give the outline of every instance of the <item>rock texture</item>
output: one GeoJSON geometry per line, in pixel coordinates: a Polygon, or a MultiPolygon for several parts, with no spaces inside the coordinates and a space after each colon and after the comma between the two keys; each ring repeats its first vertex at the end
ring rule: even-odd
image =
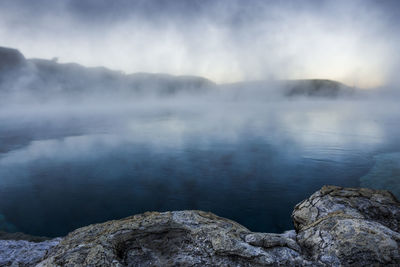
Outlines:
{"type": "MultiPolygon", "coordinates": [[[[0,241],[4,242],[26,242],[27,249],[22,251],[18,257],[13,254],[8,260],[4,249],[0,251],[0,265],[11,265],[13,259],[15,267],[19,261],[24,266],[171,266],[379,266],[383,265],[400,266],[400,204],[392,194],[387,191],[366,189],[344,188],[333,186],[326,186],[296,206],[292,215],[295,229],[282,234],[254,233],[233,221],[219,217],[214,214],[200,211],[150,212],[122,219],[84,227],[73,231],[59,242],[58,239],[37,243],[38,250],[28,241],[0,241]],[[44,250],[40,244],[49,245],[44,250]],[[29,256],[33,260],[28,264],[29,256]],[[38,260],[41,254],[43,259],[38,260]]],[[[7,243],[10,248],[13,243],[7,243]]]]}
{"type": "Polygon", "coordinates": [[[33,242],[37,242],[36,243],[48,240],[52,239],[47,237],[41,236],[34,236],[26,234],[19,232],[14,232],[10,233],[8,232],[0,231],[0,240],[17,240],[15,241],[21,240],[33,242]]]}
{"type": "Polygon", "coordinates": [[[306,265],[310,264],[301,257],[299,252],[290,247],[296,248],[294,234],[263,234],[259,236],[233,221],[219,217],[211,213],[199,211],[177,211],[160,213],[154,212],[137,215],[122,220],[93,225],[76,230],[63,239],[60,243],[39,266],[178,266],[260,266],[281,264],[286,265],[306,265]]]}
{"type": "Polygon", "coordinates": [[[390,192],[381,190],[343,188],[332,186],[326,186],[296,206],[292,216],[297,233],[297,241],[302,250],[304,257],[327,266],[368,266],[392,264],[400,265],[400,204],[390,192]]]}
{"type": "Polygon", "coordinates": [[[34,266],[43,259],[49,250],[59,243],[60,239],[58,237],[57,239],[49,240],[36,243],[23,240],[0,240],[0,266],[34,266]]]}

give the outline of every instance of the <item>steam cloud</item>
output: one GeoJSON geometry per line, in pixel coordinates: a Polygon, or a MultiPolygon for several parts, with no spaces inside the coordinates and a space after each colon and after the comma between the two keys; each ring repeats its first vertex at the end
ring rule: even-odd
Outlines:
{"type": "Polygon", "coordinates": [[[204,209],[239,221],[253,230],[279,232],[291,227],[289,217],[292,206],[324,184],[359,186],[358,178],[369,171],[372,157],[378,151],[400,151],[398,71],[399,67],[397,1],[340,1],[260,1],[221,0],[187,1],[148,0],[136,1],[77,0],[51,1],[6,0],[0,2],[0,45],[18,48],[27,58],[59,58],[59,62],[76,62],[86,66],[103,66],[125,72],[114,72],[102,68],[88,69],[81,66],[59,64],[54,61],[29,60],[17,76],[5,75],[0,82],[0,229],[11,226],[26,233],[58,236],[85,224],[117,218],[149,210],[204,209]],[[344,82],[349,87],[330,81],[279,81],[298,78],[325,78],[344,82]],[[144,74],[124,75],[136,72],[160,72],[179,75],[188,74],[207,78],[144,74]],[[354,87],[386,86],[387,90],[358,90],[354,87]],[[265,207],[265,203],[278,203],[280,208],[265,207]],[[297,90],[286,91],[286,82],[297,90]],[[323,97],[311,98],[314,93],[323,97]]]}
{"type": "Polygon", "coordinates": [[[377,87],[397,82],[399,59],[397,48],[399,38],[398,3],[394,1],[355,0],[351,1],[260,1],[225,0],[211,1],[168,1],[162,0],[142,1],[81,1],[75,0],[53,1],[48,0],[30,1],[25,0],[9,1],[0,2],[0,38],[2,45],[19,48],[28,57],[48,58],[59,57],[61,62],[76,62],[89,66],[104,66],[129,73],[138,72],[159,72],[179,75],[186,74],[203,76],[218,82],[230,82],[246,80],[323,78],[336,80],[359,87],[377,87]]]}

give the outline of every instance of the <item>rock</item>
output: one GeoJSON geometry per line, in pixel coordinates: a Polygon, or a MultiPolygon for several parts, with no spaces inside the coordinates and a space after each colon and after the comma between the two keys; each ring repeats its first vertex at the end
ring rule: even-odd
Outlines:
{"type": "Polygon", "coordinates": [[[327,266],[370,266],[390,264],[400,264],[400,204],[392,194],[387,191],[364,189],[344,188],[333,186],[324,186],[321,190],[315,193],[309,198],[296,206],[292,215],[297,234],[297,241],[302,250],[304,257],[327,266]]]}
{"type": "Polygon", "coordinates": [[[41,236],[34,236],[19,232],[8,232],[0,231],[0,240],[14,240],[18,241],[19,240],[23,240],[33,242],[40,242],[52,239],[47,237],[41,236]]]}
{"type": "Polygon", "coordinates": [[[55,239],[49,240],[43,242],[37,243],[27,241],[23,240],[0,240],[0,266],[33,266],[41,260],[51,248],[58,244],[60,240],[59,238],[55,239]]]}
{"type": "Polygon", "coordinates": [[[282,264],[283,265],[308,265],[312,264],[303,259],[297,251],[289,247],[286,243],[291,243],[286,236],[274,235],[274,241],[267,244],[250,244],[246,241],[251,233],[248,229],[232,221],[217,216],[213,214],[200,211],[176,211],[162,213],[154,212],[138,215],[121,220],[108,222],[101,224],[93,225],[76,230],[63,239],[60,243],[39,266],[54,266],[58,265],[65,266],[127,266],[261,266],[282,264]]]}
{"type": "Polygon", "coordinates": [[[283,234],[263,233],[253,233],[246,235],[245,240],[248,243],[252,245],[261,247],[265,248],[278,247],[288,247],[296,251],[300,252],[302,250],[299,246],[296,241],[296,235],[295,231],[291,230],[293,231],[288,231],[283,234]]]}
{"type": "Polygon", "coordinates": [[[211,213],[199,211],[149,212],[118,220],[92,225],[75,230],[63,238],[34,243],[23,241],[0,241],[0,265],[29,266],[189,266],[379,266],[383,265],[400,266],[400,204],[392,194],[387,191],[358,188],[344,188],[333,186],[325,186],[310,197],[297,205],[292,214],[295,229],[282,234],[264,233],[254,233],[233,221],[219,217],[211,213]]]}

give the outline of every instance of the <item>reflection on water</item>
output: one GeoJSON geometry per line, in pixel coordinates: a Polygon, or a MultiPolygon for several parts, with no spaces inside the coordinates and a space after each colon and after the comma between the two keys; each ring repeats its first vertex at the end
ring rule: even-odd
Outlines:
{"type": "Polygon", "coordinates": [[[134,105],[82,110],[59,107],[50,113],[42,106],[34,112],[7,112],[0,114],[0,212],[9,225],[13,225],[20,231],[37,235],[58,236],[86,224],[119,218],[150,210],[202,209],[233,219],[255,231],[279,232],[292,228],[290,214],[294,205],[325,184],[348,186],[359,186],[359,178],[367,173],[373,164],[373,155],[387,151],[400,151],[398,107],[395,102],[387,102],[383,111],[367,101],[316,101],[299,100],[265,103],[220,103],[207,101],[185,104],[175,102],[159,103],[138,103],[134,105]]]}

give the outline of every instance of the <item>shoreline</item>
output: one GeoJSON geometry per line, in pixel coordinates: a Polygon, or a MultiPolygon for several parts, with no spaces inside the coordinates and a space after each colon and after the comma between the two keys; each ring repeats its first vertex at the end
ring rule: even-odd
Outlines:
{"type": "MultiPolygon", "coordinates": [[[[16,263],[26,266],[62,266],[66,265],[121,266],[143,265],[170,266],[182,265],[189,266],[213,266],[217,265],[254,266],[282,265],[301,266],[320,266],[400,264],[400,204],[394,195],[387,191],[362,188],[345,188],[334,186],[324,186],[307,199],[296,205],[292,214],[294,229],[281,234],[252,232],[243,226],[231,220],[220,217],[208,212],[196,211],[147,212],[122,219],[91,225],[77,229],[66,236],[35,243],[22,240],[0,240],[0,265],[9,266],[16,263]]],[[[21,234],[21,238],[28,236],[21,234]]]]}

